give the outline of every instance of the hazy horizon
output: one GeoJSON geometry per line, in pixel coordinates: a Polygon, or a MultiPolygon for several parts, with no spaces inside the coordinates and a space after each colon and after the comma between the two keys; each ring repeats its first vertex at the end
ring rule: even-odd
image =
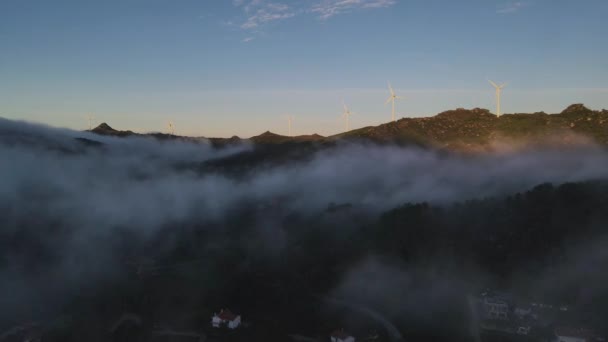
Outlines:
{"type": "MultiPolygon", "coordinates": [[[[268,132],[283,136],[289,136],[286,116],[283,125],[271,124],[276,130],[262,128],[263,130],[248,136],[234,134],[216,135],[209,135],[187,134],[175,130],[174,135],[179,136],[197,138],[230,138],[236,136],[243,139],[249,139],[263,134],[268,132]]],[[[108,121],[101,121],[96,117],[92,124],[92,128],[105,124],[118,131],[126,131],[130,130],[139,134],[168,133],[168,127],[166,126],[156,130],[140,130],[122,127],[116,125],[108,121]]],[[[77,131],[87,131],[89,127],[78,128],[74,128],[67,126],[60,126],[51,124],[46,122],[17,118],[3,117],[0,112],[0,119],[14,120],[18,122],[22,122],[38,126],[77,131]]],[[[292,128],[292,136],[305,136],[317,134],[327,137],[340,134],[344,132],[344,122],[340,120],[339,124],[340,128],[334,132],[326,134],[321,134],[318,132],[302,132],[292,128]]],[[[558,114],[569,106],[577,104],[573,103],[555,112],[551,112],[544,110],[538,110],[533,112],[503,113],[500,115],[521,114],[532,114],[535,112],[544,112],[549,115],[554,114],[558,114]]],[[[481,108],[479,109],[487,110],[494,114],[492,109],[478,107],[472,108],[457,107],[444,110],[444,111],[418,117],[432,117],[445,111],[461,109],[470,110],[481,108]]],[[[356,129],[389,123],[391,121],[388,120],[365,126],[357,127],[351,127],[351,131],[356,129]]],[[[606,110],[606,108],[591,108],[583,103],[582,105],[591,110],[598,111],[606,110]]],[[[397,116],[397,120],[408,117],[397,116]]],[[[86,121],[85,126],[88,126],[88,121],[86,121]]],[[[88,120],[85,115],[84,120],[88,120]]]]}
{"type": "Polygon", "coordinates": [[[594,109],[606,108],[608,64],[604,57],[608,51],[604,41],[608,30],[603,23],[608,4],[598,0],[587,0],[584,6],[566,1],[490,1],[472,0],[463,2],[387,0],[286,0],[182,1],[177,5],[160,0],[87,2],[69,0],[26,2],[11,0],[0,3],[0,76],[0,116],[80,130],[88,128],[86,114],[94,114],[97,123],[106,122],[117,129],[141,132],[166,130],[167,121],[174,121],[177,135],[212,137],[253,136],[268,130],[287,135],[286,115],[295,115],[293,134],[332,135],[343,131],[342,100],[356,113],[351,118],[351,129],[389,122],[390,106],[383,105],[388,95],[387,80],[405,100],[397,102],[397,117],[422,117],[457,108],[487,108],[494,112],[494,91],[486,80],[509,83],[503,93],[503,113],[546,111],[553,114],[576,102],[594,109]]]}

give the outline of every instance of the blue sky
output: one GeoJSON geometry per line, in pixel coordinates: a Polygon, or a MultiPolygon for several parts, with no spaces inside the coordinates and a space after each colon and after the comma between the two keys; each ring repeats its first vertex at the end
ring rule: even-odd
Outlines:
{"type": "Polygon", "coordinates": [[[608,60],[607,27],[608,0],[542,0],[518,1],[484,0],[253,0],[1,0],[0,5],[0,116],[77,129],[87,128],[86,114],[92,113],[98,122],[104,121],[117,128],[141,131],[161,131],[173,119],[178,134],[205,136],[252,136],[267,130],[287,134],[287,114],[295,115],[294,134],[320,133],[326,135],[341,132],[343,125],[339,118],[343,99],[352,108],[352,128],[390,121],[390,107],[383,104],[388,95],[387,80],[405,99],[397,104],[398,116],[419,117],[458,107],[494,108],[494,92],[486,79],[509,83],[503,94],[503,112],[559,112],[569,104],[582,102],[594,109],[608,108],[608,60]]]}

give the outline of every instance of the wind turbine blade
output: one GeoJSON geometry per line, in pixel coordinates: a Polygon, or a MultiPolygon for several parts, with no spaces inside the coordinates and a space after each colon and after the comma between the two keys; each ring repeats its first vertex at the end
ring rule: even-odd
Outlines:
{"type": "Polygon", "coordinates": [[[389,104],[393,99],[393,96],[391,96],[386,100],[385,105],[389,104]]]}
{"type": "Polygon", "coordinates": [[[393,89],[389,81],[388,84],[389,90],[392,96],[396,95],[395,94],[393,89]]]}
{"type": "Polygon", "coordinates": [[[496,88],[499,88],[499,86],[494,82],[490,80],[488,80],[490,84],[496,88]]]}
{"type": "Polygon", "coordinates": [[[505,83],[501,85],[500,85],[499,89],[500,87],[501,89],[508,85],[508,83],[505,83]]]}

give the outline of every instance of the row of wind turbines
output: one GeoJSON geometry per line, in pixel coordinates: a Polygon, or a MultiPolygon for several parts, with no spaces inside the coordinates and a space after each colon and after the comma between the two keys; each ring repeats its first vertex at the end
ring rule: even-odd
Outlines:
{"type": "MultiPolygon", "coordinates": [[[[395,101],[404,99],[404,97],[396,95],[396,94],[390,82],[388,82],[388,87],[390,94],[385,103],[385,105],[391,103],[391,121],[394,122],[396,121],[395,110],[395,101]]],[[[501,114],[501,110],[500,106],[501,102],[501,93],[503,89],[507,84],[503,84],[499,85],[489,79],[489,83],[495,88],[496,94],[496,114],[498,118],[501,114]]],[[[348,107],[343,101],[344,110],[341,116],[345,121],[345,130],[346,132],[350,131],[350,116],[353,114],[348,107]]],[[[293,116],[290,116],[289,123],[289,133],[291,137],[291,127],[293,116]]]]}
{"type": "MultiPolygon", "coordinates": [[[[391,104],[391,121],[396,122],[395,107],[396,100],[401,100],[405,98],[396,94],[390,82],[388,82],[389,96],[385,102],[385,105],[391,104]]],[[[499,118],[501,114],[501,93],[503,89],[507,84],[505,83],[500,85],[490,80],[487,81],[495,88],[496,100],[496,114],[499,118]]],[[[353,114],[344,101],[343,102],[343,112],[340,117],[344,119],[345,125],[345,132],[350,131],[350,118],[353,114]]],[[[292,128],[295,117],[292,115],[287,115],[286,118],[288,125],[288,136],[292,136],[292,128]]],[[[175,126],[172,120],[167,123],[167,133],[175,136],[175,126]]],[[[87,115],[89,130],[93,130],[93,124],[95,117],[92,115],[87,115]]]]}
{"type": "MultiPolygon", "coordinates": [[[[397,96],[389,81],[388,86],[390,93],[390,95],[384,104],[392,103],[392,111],[391,120],[392,122],[396,121],[395,112],[395,100],[405,99],[401,96],[397,96]]],[[[350,131],[350,116],[354,114],[350,110],[343,100],[344,111],[341,116],[345,121],[345,132],[350,131]]],[[[290,132],[291,130],[291,122],[290,124],[290,132]]]]}

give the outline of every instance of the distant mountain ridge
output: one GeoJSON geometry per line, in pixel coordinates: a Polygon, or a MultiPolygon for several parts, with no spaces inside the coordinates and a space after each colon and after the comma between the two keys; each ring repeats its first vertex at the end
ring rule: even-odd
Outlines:
{"type": "MultiPolygon", "coordinates": [[[[527,114],[522,113],[506,114],[497,117],[488,110],[479,108],[471,109],[460,108],[443,112],[431,117],[405,118],[377,126],[370,126],[327,137],[316,134],[290,137],[268,131],[248,139],[242,139],[236,136],[229,138],[208,138],[212,143],[218,146],[243,142],[249,142],[260,145],[307,142],[330,142],[340,140],[386,143],[412,144],[450,150],[467,151],[487,150],[500,143],[563,144],[573,144],[583,139],[602,145],[608,145],[608,110],[598,111],[590,110],[582,104],[573,104],[558,114],[549,114],[542,112],[527,114]]],[[[96,134],[116,136],[142,135],[129,131],[118,131],[103,123],[91,131],[96,134]]],[[[198,140],[207,138],[196,138],[182,137],[159,133],[145,135],[163,139],[175,139],[198,140]]]]}
{"type": "Polygon", "coordinates": [[[142,134],[133,132],[129,130],[125,131],[116,130],[104,122],[93,129],[89,130],[90,132],[101,135],[122,137],[135,136],[148,136],[156,138],[160,140],[168,140],[173,139],[191,141],[207,140],[216,145],[223,145],[239,143],[247,141],[262,145],[267,144],[277,144],[289,142],[300,142],[319,141],[327,139],[319,134],[303,135],[290,137],[281,135],[267,131],[257,136],[246,139],[241,138],[237,136],[233,136],[230,138],[215,138],[193,137],[181,136],[163,133],[146,133],[142,134]]]}

